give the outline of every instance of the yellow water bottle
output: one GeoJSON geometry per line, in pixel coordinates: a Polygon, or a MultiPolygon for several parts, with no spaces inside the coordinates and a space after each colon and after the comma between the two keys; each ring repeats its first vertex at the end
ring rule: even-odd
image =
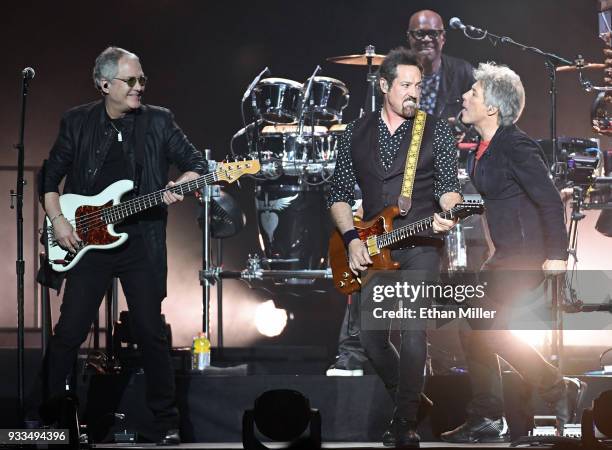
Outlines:
{"type": "Polygon", "coordinates": [[[197,371],[202,371],[210,366],[210,358],[211,346],[210,342],[207,338],[205,333],[200,332],[197,336],[193,338],[192,353],[192,370],[197,371]]]}

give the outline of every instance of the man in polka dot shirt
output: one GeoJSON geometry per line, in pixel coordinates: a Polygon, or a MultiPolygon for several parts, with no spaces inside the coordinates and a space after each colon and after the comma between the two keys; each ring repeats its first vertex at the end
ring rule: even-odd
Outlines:
{"type": "MultiPolygon", "coordinates": [[[[350,268],[356,273],[366,270],[371,261],[363,242],[359,240],[353,225],[351,206],[354,202],[354,187],[357,183],[362,191],[364,219],[369,220],[384,208],[397,203],[402,186],[404,171],[414,120],[420,97],[422,70],[413,51],[402,48],[391,50],[380,67],[379,87],[383,96],[382,110],[369,114],[349,124],[340,141],[338,158],[327,202],[333,221],[344,237],[348,250],[350,268]]],[[[434,214],[433,232],[423,233],[408,247],[392,251],[392,258],[399,263],[402,269],[424,270],[435,273],[439,271],[441,247],[443,242],[439,235],[455,226],[453,221],[442,219],[436,212],[449,209],[462,200],[457,175],[457,157],[455,141],[447,121],[428,115],[426,121],[414,182],[411,209],[404,215],[394,220],[395,228],[434,214]]],[[[389,341],[388,331],[362,329],[360,339],[370,361],[385,384],[396,405],[391,428],[383,437],[384,445],[410,446],[417,445],[420,439],[416,431],[418,406],[422,401],[426,352],[426,330],[402,330],[400,355],[389,341]]]]}

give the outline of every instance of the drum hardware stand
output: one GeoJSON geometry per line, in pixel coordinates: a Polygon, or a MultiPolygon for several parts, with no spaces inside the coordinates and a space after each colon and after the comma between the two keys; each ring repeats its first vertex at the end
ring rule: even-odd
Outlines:
{"type": "Polygon", "coordinates": [[[249,281],[268,279],[277,279],[296,278],[311,279],[315,278],[328,279],[332,279],[332,273],[330,268],[322,270],[311,270],[307,269],[301,270],[285,270],[261,269],[261,259],[258,254],[248,256],[247,263],[247,268],[241,271],[234,271],[224,270],[220,267],[211,267],[200,272],[200,280],[205,280],[213,284],[217,281],[224,279],[241,279],[249,281]]]}
{"type": "Polygon", "coordinates": [[[373,72],[373,57],[375,54],[375,46],[371,45],[367,45],[365,49],[365,53],[367,61],[368,72],[366,80],[368,84],[368,94],[366,98],[365,111],[376,112],[376,88],[377,76],[375,72],[373,72]]]}
{"type": "MultiPolygon", "coordinates": [[[[215,185],[206,185],[201,190],[200,200],[203,210],[202,219],[202,271],[207,273],[211,268],[211,250],[210,246],[211,234],[211,198],[220,196],[220,187],[215,185]]],[[[211,284],[209,279],[200,277],[200,281],[203,287],[203,307],[202,330],[210,340],[210,288],[211,284]]],[[[216,170],[216,161],[211,160],[211,149],[205,149],[205,158],[208,163],[208,169],[210,173],[216,170]]]]}

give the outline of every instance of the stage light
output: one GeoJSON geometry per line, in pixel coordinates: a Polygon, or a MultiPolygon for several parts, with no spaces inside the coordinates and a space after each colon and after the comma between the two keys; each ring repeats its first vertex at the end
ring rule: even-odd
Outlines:
{"type": "Polygon", "coordinates": [[[511,330],[513,335],[534,347],[542,348],[546,342],[550,342],[550,338],[551,330],[511,330]]]}
{"type": "Polygon", "coordinates": [[[255,434],[256,429],[264,436],[275,441],[291,442],[301,437],[307,429],[309,429],[308,448],[317,449],[321,448],[321,419],[319,411],[311,408],[309,400],[298,391],[285,389],[266,391],[255,400],[254,408],[245,411],[243,415],[242,432],[242,441],[244,450],[265,450],[269,449],[259,439],[255,434]]]}
{"type": "Polygon", "coordinates": [[[263,335],[269,337],[274,337],[280,335],[285,328],[288,320],[288,315],[286,310],[277,308],[273,300],[268,300],[256,307],[255,316],[255,325],[258,331],[263,335]]]}

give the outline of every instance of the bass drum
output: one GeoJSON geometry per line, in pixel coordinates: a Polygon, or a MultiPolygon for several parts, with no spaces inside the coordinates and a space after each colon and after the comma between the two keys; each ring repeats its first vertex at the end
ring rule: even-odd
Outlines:
{"type": "MultiPolygon", "coordinates": [[[[265,257],[263,261],[265,268],[277,270],[320,270],[326,267],[328,237],[331,231],[331,222],[325,207],[326,185],[314,186],[299,183],[297,177],[282,177],[277,180],[261,182],[256,187],[256,212],[258,221],[259,243],[265,257]]],[[[285,282],[292,284],[311,284],[314,280],[290,279],[285,282]]]]}

